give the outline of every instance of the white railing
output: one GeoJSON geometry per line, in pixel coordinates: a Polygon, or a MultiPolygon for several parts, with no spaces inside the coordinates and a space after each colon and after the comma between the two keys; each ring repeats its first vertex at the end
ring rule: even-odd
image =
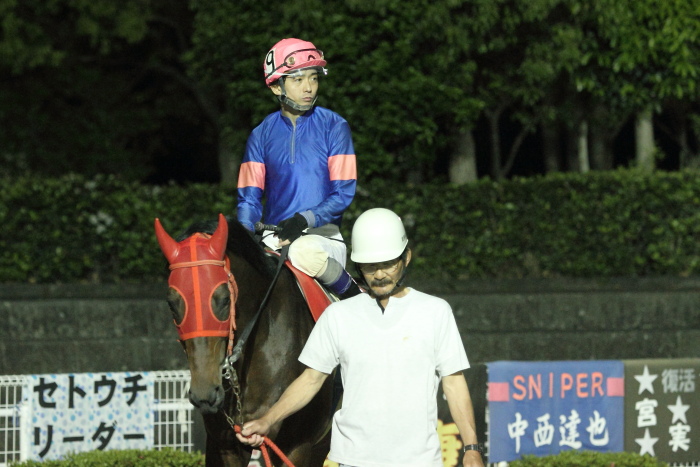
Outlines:
{"type": "Polygon", "coordinates": [[[22,452],[27,452],[22,442],[26,445],[26,440],[22,439],[21,432],[22,391],[25,379],[25,376],[0,376],[0,466],[5,466],[11,461],[16,461],[23,459],[22,452]]]}
{"type": "MultiPolygon", "coordinates": [[[[181,371],[161,371],[149,372],[155,377],[154,398],[154,445],[155,449],[172,448],[189,452],[194,451],[193,436],[193,408],[187,397],[190,377],[189,370],[181,371]]],[[[30,451],[30,432],[22,426],[28,426],[29,413],[23,401],[30,395],[21,394],[29,376],[21,375],[0,375],[0,467],[6,467],[11,461],[22,461],[27,459],[30,451]]]]}

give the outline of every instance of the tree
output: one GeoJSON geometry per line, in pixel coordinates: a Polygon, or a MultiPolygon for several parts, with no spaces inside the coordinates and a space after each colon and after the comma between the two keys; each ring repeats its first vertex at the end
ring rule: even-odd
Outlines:
{"type": "Polygon", "coordinates": [[[483,103],[483,118],[487,124],[489,147],[489,174],[497,179],[508,176],[527,137],[541,127],[549,153],[546,162],[551,171],[559,168],[559,164],[554,154],[557,135],[555,124],[555,111],[559,98],[561,63],[553,48],[552,26],[559,20],[560,0],[536,0],[528,2],[520,2],[509,0],[480,0],[472,2],[470,40],[474,43],[472,54],[477,66],[475,73],[474,93],[483,103]],[[504,139],[506,119],[511,120],[512,136],[508,141],[504,139]]]}
{"type": "MultiPolygon", "coordinates": [[[[630,2],[621,2],[613,0],[570,0],[566,3],[568,10],[568,22],[579,39],[578,59],[567,62],[566,70],[569,74],[572,86],[579,93],[588,93],[593,101],[592,108],[598,109],[599,122],[592,134],[610,141],[625,121],[633,115],[645,131],[638,131],[637,154],[647,157],[655,152],[648,134],[652,111],[657,113],[668,99],[699,99],[697,79],[700,74],[700,6],[694,0],[645,0],[630,2]]],[[[595,150],[592,158],[601,160],[595,150]]],[[[648,166],[648,162],[640,163],[648,166]]],[[[592,147],[597,147],[594,141],[592,147]]]]}
{"type": "MultiPolygon", "coordinates": [[[[128,0],[117,2],[105,0],[24,0],[20,2],[0,0],[3,34],[0,43],[0,66],[6,76],[0,92],[0,139],[3,149],[2,160],[13,170],[31,170],[44,174],[116,172],[133,179],[147,179],[166,157],[201,151],[198,141],[208,139],[206,122],[199,104],[183,86],[184,69],[178,57],[187,46],[188,26],[191,16],[184,2],[128,0]],[[198,134],[186,137],[194,129],[198,134]]],[[[215,164],[200,175],[202,179],[215,179],[218,169],[215,164]]]]}
{"type": "Polygon", "coordinates": [[[700,101],[681,100],[672,98],[665,101],[662,113],[655,122],[656,127],[660,130],[661,134],[665,135],[677,146],[679,155],[679,168],[700,167],[700,101]]]}
{"type": "MultiPolygon", "coordinates": [[[[489,174],[497,179],[508,176],[526,138],[539,128],[548,150],[546,165],[552,171],[562,167],[556,153],[560,134],[567,134],[570,170],[612,169],[615,137],[632,115],[648,115],[648,109],[658,109],[669,96],[698,98],[693,78],[697,72],[697,8],[691,0],[620,2],[612,0],[535,0],[527,3],[510,0],[455,0],[448,2],[381,0],[373,2],[347,0],[330,5],[316,0],[305,0],[287,5],[272,15],[263,13],[264,6],[249,0],[222,3],[211,0],[196,0],[195,48],[190,55],[195,77],[221,93],[221,131],[229,136],[226,146],[240,160],[246,135],[275,105],[261,84],[259,60],[274,40],[300,34],[328,52],[330,75],[322,86],[320,102],[345,115],[353,129],[362,178],[380,176],[419,182],[434,175],[433,168],[442,162],[453,181],[473,181],[477,148],[473,132],[479,115],[488,123],[489,174]],[[503,140],[507,120],[517,123],[511,138],[503,140]]],[[[223,159],[233,159],[222,147],[223,159]]]]}
{"type": "Polygon", "coordinates": [[[130,178],[161,182],[174,178],[195,181],[221,181],[225,187],[233,186],[248,134],[278,103],[263,84],[261,61],[271,45],[282,37],[300,36],[315,43],[327,53],[329,74],[322,83],[319,103],[341,113],[352,126],[362,181],[377,177],[418,183],[439,178],[463,184],[477,179],[477,164],[494,178],[508,177],[529,144],[542,145],[546,170],[603,170],[615,167],[614,142],[621,129],[633,119],[640,122],[636,152],[648,158],[657,155],[659,128],[679,147],[681,166],[698,164],[700,42],[700,8],[695,0],[531,0],[415,0],[340,1],[300,0],[270,11],[268,5],[256,1],[82,0],[0,0],[3,34],[0,38],[0,66],[5,76],[0,92],[0,162],[11,171],[31,170],[51,174],[75,171],[84,173],[119,172],[130,178]]]}

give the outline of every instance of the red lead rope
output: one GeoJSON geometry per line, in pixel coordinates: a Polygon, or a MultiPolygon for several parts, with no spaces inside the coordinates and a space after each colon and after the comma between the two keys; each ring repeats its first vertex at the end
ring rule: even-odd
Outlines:
{"type": "MultiPolygon", "coordinates": [[[[295,467],[291,462],[278,447],[274,442],[267,437],[264,437],[263,444],[259,447],[261,451],[267,467],[271,467],[273,466],[268,450],[268,445],[288,467],[295,467]]],[[[241,433],[241,427],[235,424],[234,429],[236,433],[241,433]]]]}

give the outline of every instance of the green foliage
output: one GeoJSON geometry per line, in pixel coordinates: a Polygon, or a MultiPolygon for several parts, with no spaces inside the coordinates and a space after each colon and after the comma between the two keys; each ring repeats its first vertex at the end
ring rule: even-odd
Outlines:
{"type": "Polygon", "coordinates": [[[177,132],[181,125],[195,132],[205,119],[191,89],[187,89],[184,72],[180,70],[179,53],[187,44],[183,36],[188,17],[178,23],[178,13],[187,7],[163,0],[126,0],[119,2],[108,0],[0,0],[0,31],[0,70],[4,77],[0,91],[0,161],[7,172],[14,173],[32,172],[52,176],[73,172],[91,176],[98,173],[118,173],[130,179],[143,180],[153,172],[159,156],[167,155],[173,158],[197,145],[177,132]]]}
{"type": "Polygon", "coordinates": [[[613,466],[618,467],[667,467],[668,464],[647,455],[643,456],[635,453],[624,452],[614,453],[602,453],[590,451],[566,451],[557,455],[541,457],[526,455],[522,459],[513,461],[509,463],[509,467],[609,467],[613,466]]]}
{"type": "Polygon", "coordinates": [[[87,45],[101,54],[106,54],[127,44],[138,42],[146,35],[147,27],[146,22],[150,14],[150,2],[130,0],[117,3],[107,0],[23,0],[19,2],[12,0],[0,0],[0,10],[3,20],[0,24],[0,66],[9,67],[15,75],[25,70],[43,66],[58,66],[66,60],[73,61],[78,50],[85,53],[87,45]]]}
{"type": "MultiPolygon", "coordinates": [[[[129,179],[148,179],[160,164],[165,178],[218,181],[217,162],[230,183],[251,129],[279,105],[263,83],[261,63],[268,49],[280,38],[296,36],[311,40],[327,53],[329,76],[322,81],[318,103],[342,114],[352,127],[361,179],[432,180],[445,174],[461,132],[479,127],[488,114],[491,133],[477,142],[480,170],[491,156],[490,175],[499,178],[507,174],[523,138],[498,140],[498,134],[531,133],[541,126],[567,125],[569,130],[588,120],[592,137],[603,132],[611,140],[633,112],[650,109],[658,113],[672,98],[688,104],[679,117],[684,121],[697,113],[700,42],[700,17],[697,0],[640,0],[632,3],[609,0],[467,0],[431,1],[299,0],[271,10],[267,3],[253,0],[172,2],[167,0],[0,0],[0,69],[6,77],[0,89],[0,164],[13,174],[32,170],[43,175],[117,173],[129,179]],[[177,169],[185,159],[198,170],[177,169]]],[[[669,125],[677,134],[692,141],[682,149],[696,153],[697,128],[669,125]]]]}
{"type": "Polygon", "coordinates": [[[212,185],[195,185],[185,188],[174,186],[151,186],[122,181],[112,176],[99,176],[93,179],[77,176],[68,176],[55,179],[25,176],[5,181],[0,192],[0,225],[4,226],[0,238],[0,282],[96,282],[153,280],[163,277],[164,263],[153,233],[154,217],[161,217],[165,227],[174,235],[196,220],[214,219],[219,212],[232,214],[233,193],[223,193],[212,185]]]}
{"type": "Polygon", "coordinates": [[[19,463],[9,463],[14,467],[192,467],[205,465],[204,456],[200,453],[191,453],[170,449],[149,451],[135,450],[123,450],[93,451],[67,455],[63,460],[50,460],[41,462],[35,461],[26,461],[19,463]]]}
{"type": "Polygon", "coordinates": [[[595,40],[582,41],[582,53],[586,63],[579,62],[574,76],[579,88],[587,90],[604,99],[615,99],[619,105],[629,108],[641,108],[659,103],[663,99],[669,97],[698,97],[697,78],[700,73],[700,10],[696,2],[681,0],[642,0],[634,2],[617,2],[613,0],[597,0],[596,2],[569,0],[572,22],[583,30],[588,29],[595,34],[595,40]]]}
{"type": "MultiPolygon", "coordinates": [[[[265,4],[251,0],[220,2],[213,0],[191,0],[196,16],[192,49],[185,55],[192,77],[221,93],[226,110],[221,114],[220,125],[239,158],[246,138],[253,126],[278,106],[262,82],[261,62],[268,48],[282,37],[301,37],[312,41],[326,52],[329,74],[320,87],[319,104],[339,112],[351,123],[361,179],[381,178],[405,181],[417,173],[431,181],[436,161],[445,165],[453,153],[458,132],[474,128],[485,115],[492,116],[492,140],[512,118],[524,134],[533,133],[538,126],[565,123],[572,129],[585,119],[607,130],[611,139],[632,113],[647,108],[660,109],[668,97],[696,99],[700,29],[697,2],[690,0],[622,2],[611,0],[531,0],[523,3],[506,0],[452,0],[448,2],[421,0],[410,2],[348,0],[330,3],[317,0],[294,2],[270,15],[265,4]]],[[[490,141],[491,176],[501,178],[512,168],[512,155],[502,163],[511,141],[490,141]]]]}
{"type": "MultiPolygon", "coordinates": [[[[488,180],[465,186],[434,184],[411,186],[379,180],[358,187],[358,194],[344,218],[343,235],[349,244],[351,227],[361,212],[373,207],[387,207],[402,216],[414,249],[413,274],[438,278],[599,277],[632,276],[686,276],[700,274],[700,211],[700,171],[648,175],[632,170],[585,174],[563,174],[499,182],[488,180]]],[[[56,178],[22,177],[2,180],[0,203],[0,282],[134,282],[166,280],[164,261],[153,232],[154,217],[159,217],[168,231],[174,236],[195,221],[215,218],[218,214],[235,215],[235,193],[210,184],[150,186],[102,176],[91,179],[78,176],[56,178]]]]}
{"type": "MultiPolygon", "coordinates": [[[[381,189],[370,197],[372,203],[393,209],[406,220],[415,251],[415,270],[439,277],[589,277],[683,275],[697,274],[700,270],[700,246],[694,239],[700,231],[700,215],[694,207],[700,199],[699,173],[693,172],[648,176],[632,170],[594,173],[586,175],[563,174],[501,182],[485,180],[468,187],[428,185],[399,190],[394,187],[381,189]]],[[[359,199],[354,206],[364,205],[359,199]]]]}

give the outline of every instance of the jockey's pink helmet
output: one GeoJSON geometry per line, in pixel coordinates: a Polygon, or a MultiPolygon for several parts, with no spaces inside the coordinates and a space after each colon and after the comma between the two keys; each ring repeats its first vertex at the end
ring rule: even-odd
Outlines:
{"type": "Polygon", "coordinates": [[[292,71],[315,67],[321,68],[325,72],[326,61],[322,51],[316,48],[314,44],[310,42],[295,38],[287,38],[278,42],[270,49],[265,58],[263,66],[266,85],[269,87],[282,76],[292,71]]]}

